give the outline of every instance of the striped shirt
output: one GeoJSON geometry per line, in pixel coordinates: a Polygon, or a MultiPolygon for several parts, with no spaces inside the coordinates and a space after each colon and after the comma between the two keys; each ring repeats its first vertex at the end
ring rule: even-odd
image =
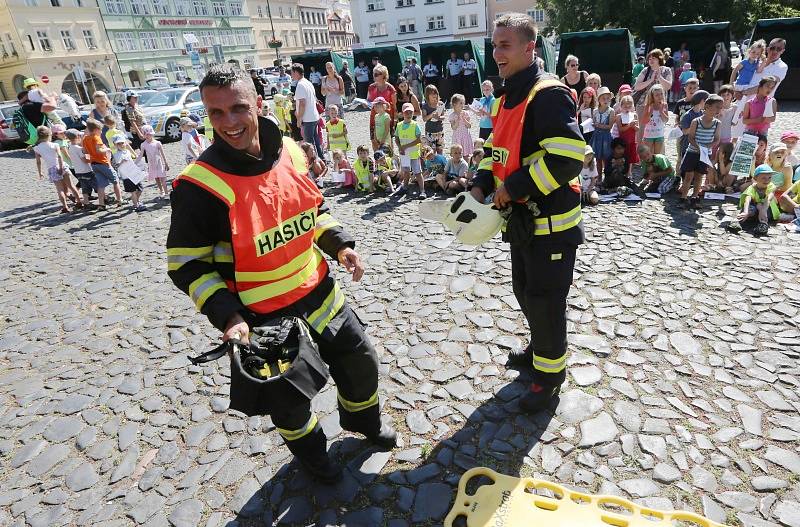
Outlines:
{"type": "MultiPolygon", "coordinates": [[[[706,128],[703,124],[701,116],[695,119],[696,124],[695,137],[695,141],[697,145],[709,148],[714,141],[716,130],[720,123],[718,119],[714,118],[709,128],[706,128]]],[[[695,152],[699,152],[699,149],[695,148],[693,144],[690,141],[687,151],[695,152]]]]}

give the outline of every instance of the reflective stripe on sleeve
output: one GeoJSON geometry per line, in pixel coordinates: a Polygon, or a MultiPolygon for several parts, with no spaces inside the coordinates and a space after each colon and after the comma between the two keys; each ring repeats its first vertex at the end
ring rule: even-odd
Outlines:
{"type": "Polygon", "coordinates": [[[226,289],[226,285],[219,274],[215,271],[201,276],[192,282],[189,287],[189,294],[195,304],[199,312],[208,298],[217,291],[222,289],[226,289]]]}
{"type": "Polygon", "coordinates": [[[559,373],[565,369],[566,365],[567,354],[566,353],[557,359],[549,359],[537,356],[534,353],[533,365],[536,370],[546,373],[559,373]]]}
{"type": "Polygon", "coordinates": [[[288,430],[277,427],[279,434],[287,441],[296,441],[309,434],[316,426],[318,422],[317,414],[313,413],[304,426],[296,430],[288,430]]]}
{"type": "Polygon", "coordinates": [[[550,154],[558,155],[581,161],[583,161],[585,156],[585,148],[586,144],[585,141],[561,137],[550,137],[539,142],[540,146],[546,150],[550,154]]]}
{"type": "Polygon", "coordinates": [[[307,317],[307,322],[316,332],[321,334],[327,326],[330,321],[341,309],[345,301],[345,297],[338,283],[335,283],[333,289],[325,299],[320,307],[307,317]]]}
{"type": "Polygon", "coordinates": [[[351,413],[361,411],[374,406],[378,405],[378,394],[377,389],[369,399],[363,402],[354,402],[346,400],[337,390],[337,397],[340,404],[346,411],[351,413]]]}
{"type": "Polygon", "coordinates": [[[226,263],[233,263],[233,253],[231,243],[221,241],[214,245],[213,252],[213,259],[215,262],[226,263]]]}
{"type": "Polygon", "coordinates": [[[546,165],[543,158],[539,157],[532,162],[529,171],[534,182],[541,192],[542,194],[546,196],[559,187],[558,183],[553,177],[546,165]]]}
{"type": "Polygon", "coordinates": [[[312,276],[323,260],[321,253],[315,249],[312,258],[309,259],[307,264],[295,274],[280,280],[246,290],[240,290],[238,294],[240,298],[245,305],[250,305],[277,297],[285,294],[299,287],[304,283],[312,276]]]}
{"type": "Polygon", "coordinates": [[[326,213],[317,217],[314,236],[314,242],[318,241],[321,236],[329,229],[335,227],[341,227],[341,223],[340,223],[328,213],[326,213]]]}
{"type": "Polygon", "coordinates": [[[582,219],[582,210],[580,204],[566,213],[558,214],[550,216],[550,224],[553,232],[560,232],[578,225],[582,219]]]}
{"type": "Polygon", "coordinates": [[[173,247],[167,249],[167,253],[168,271],[174,271],[191,261],[196,260],[211,263],[213,254],[211,245],[202,247],[173,247]]]}
{"type": "Polygon", "coordinates": [[[478,169],[479,170],[492,170],[493,161],[491,157],[485,157],[479,162],[478,169]]]}

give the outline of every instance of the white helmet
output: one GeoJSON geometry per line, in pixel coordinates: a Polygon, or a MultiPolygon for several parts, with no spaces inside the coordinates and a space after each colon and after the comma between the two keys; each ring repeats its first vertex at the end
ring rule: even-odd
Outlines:
{"type": "Polygon", "coordinates": [[[500,229],[504,221],[499,212],[489,204],[483,204],[477,201],[470,193],[465,191],[459,194],[455,199],[446,202],[436,201],[420,203],[420,213],[423,218],[441,222],[453,232],[458,240],[465,244],[472,245],[479,245],[493,238],[500,229]]]}

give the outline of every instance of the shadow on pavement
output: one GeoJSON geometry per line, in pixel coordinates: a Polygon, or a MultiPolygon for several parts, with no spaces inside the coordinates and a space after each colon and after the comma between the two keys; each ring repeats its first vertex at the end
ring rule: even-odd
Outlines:
{"type": "MultiPolygon", "coordinates": [[[[250,527],[277,524],[293,525],[382,526],[400,527],[413,524],[438,525],[452,506],[460,476],[471,467],[484,466],[503,474],[515,476],[532,474],[532,464],[538,465],[542,439],[545,434],[548,443],[556,437],[548,430],[558,400],[554,401],[549,411],[529,416],[519,410],[517,400],[525,392],[530,381],[529,374],[521,374],[512,380],[517,373],[511,369],[505,379],[500,372],[493,396],[476,407],[468,402],[469,393],[459,393],[460,398],[437,400],[435,393],[449,383],[431,385],[434,395],[424,407],[431,420],[439,421],[447,415],[455,415],[464,420],[436,433],[426,416],[424,421],[434,434],[433,444],[417,441],[409,445],[409,426],[405,422],[394,422],[406,445],[384,453],[357,437],[336,438],[330,445],[329,452],[344,468],[344,479],[336,485],[322,485],[313,481],[295,460],[289,460],[243,504],[234,520],[227,523],[228,527],[250,527]]],[[[410,393],[400,390],[391,397],[392,402],[409,400],[410,393]]],[[[409,416],[413,412],[392,407],[395,416],[409,416]]]]}

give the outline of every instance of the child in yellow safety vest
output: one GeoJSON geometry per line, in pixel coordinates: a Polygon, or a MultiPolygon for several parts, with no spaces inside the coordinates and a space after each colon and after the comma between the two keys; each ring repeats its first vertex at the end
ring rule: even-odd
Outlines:
{"type": "Polygon", "coordinates": [[[373,161],[369,156],[369,148],[365,145],[361,145],[357,147],[357,154],[358,156],[353,165],[356,179],[355,186],[356,190],[361,192],[368,190],[373,193],[375,184],[375,165],[373,161]]]}
{"type": "Polygon", "coordinates": [[[325,126],[327,131],[328,139],[328,148],[331,153],[335,150],[341,150],[346,154],[349,150],[350,145],[347,135],[347,128],[344,120],[339,118],[337,105],[329,105],[327,109],[329,119],[325,126]]]}
{"type": "Polygon", "coordinates": [[[292,103],[288,97],[282,93],[280,94],[275,94],[274,98],[275,106],[275,115],[278,121],[279,127],[283,135],[290,135],[292,103]]]}
{"type": "Polygon", "coordinates": [[[375,178],[377,186],[383,189],[388,189],[389,193],[394,193],[395,190],[393,182],[393,178],[396,178],[399,172],[394,166],[392,158],[381,149],[374,152],[375,166],[375,178]]]}

